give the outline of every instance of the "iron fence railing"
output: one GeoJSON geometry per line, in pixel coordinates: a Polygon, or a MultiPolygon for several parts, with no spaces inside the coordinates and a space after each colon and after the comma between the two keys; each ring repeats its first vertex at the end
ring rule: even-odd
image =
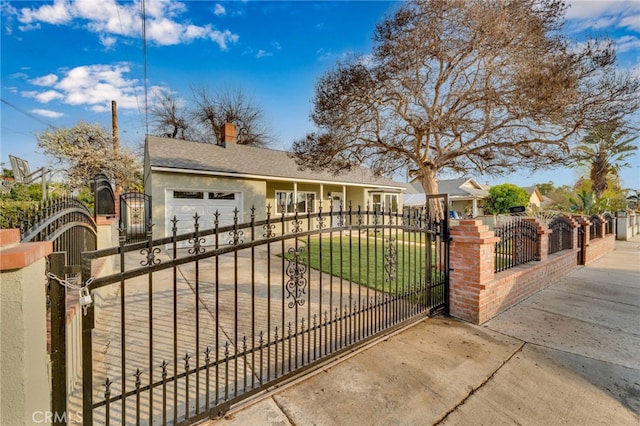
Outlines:
{"type": "MultiPolygon", "coordinates": [[[[70,403],[82,401],[82,407],[70,406],[69,410],[81,410],[84,422],[97,424],[190,423],[225,412],[230,405],[270,387],[409,320],[448,306],[448,226],[446,218],[430,216],[425,209],[398,213],[350,208],[346,211],[319,211],[315,213],[272,216],[268,208],[264,220],[256,220],[255,209],[251,210],[251,222],[239,225],[237,209],[232,226],[220,226],[217,214],[212,229],[200,229],[198,214],[193,217],[194,232],[178,236],[176,219],[172,220],[172,236],[154,240],[149,225],[145,241],[129,244],[121,227],[120,246],[83,254],[82,280],[93,292],[114,289],[118,299],[98,311],[92,304],[83,318],[83,396],[72,395],[70,403]],[[91,277],[92,263],[110,261],[119,265],[120,271],[108,276],[91,277]]],[[[447,206],[447,196],[439,196],[442,206],[447,206]]]]}
{"type": "Polygon", "coordinates": [[[531,261],[539,260],[538,245],[538,232],[536,223],[520,217],[515,217],[506,223],[496,227],[494,230],[496,236],[500,237],[500,241],[495,244],[495,272],[500,272],[531,261]]]}
{"type": "Polygon", "coordinates": [[[605,212],[602,216],[605,222],[605,234],[607,235],[616,233],[616,220],[615,216],[611,213],[609,212],[605,212]]]}
{"type": "Polygon", "coordinates": [[[66,252],[66,261],[68,265],[80,265],[82,251],[96,250],[97,236],[97,227],[91,211],[78,199],[70,197],[62,197],[54,199],[49,199],[20,214],[16,223],[10,222],[8,228],[20,228],[21,242],[44,241],[53,241],[53,252],[62,251],[66,252]]]}
{"type": "Polygon", "coordinates": [[[590,232],[589,237],[590,240],[598,239],[603,237],[602,232],[602,219],[600,215],[594,214],[589,217],[590,224],[589,231],[590,232]]]}
{"type": "Polygon", "coordinates": [[[550,221],[548,225],[552,232],[549,236],[548,254],[556,253],[565,250],[573,248],[573,234],[571,220],[564,216],[556,216],[550,221]]]}

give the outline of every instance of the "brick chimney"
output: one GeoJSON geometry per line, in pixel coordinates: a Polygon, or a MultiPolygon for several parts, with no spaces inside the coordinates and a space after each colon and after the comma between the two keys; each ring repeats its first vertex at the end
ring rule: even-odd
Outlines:
{"type": "Polygon", "coordinates": [[[224,147],[228,143],[237,143],[237,128],[235,124],[231,123],[226,123],[222,126],[221,137],[221,143],[224,147]]]}

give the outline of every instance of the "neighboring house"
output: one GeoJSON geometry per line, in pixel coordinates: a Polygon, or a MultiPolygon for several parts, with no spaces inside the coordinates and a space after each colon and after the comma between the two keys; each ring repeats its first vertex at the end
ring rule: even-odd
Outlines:
{"type": "Polygon", "coordinates": [[[545,201],[545,197],[541,194],[537,187],[533,186],[534,187],[526,187],[522,188],[527,191],[530,196],[529,203],[528,207],[533,208],[537,208],[538,210],[542,210],[545,201]]]}
{"type": "MultiPolygon", "coordinates": [[[[438,181],[438,194],[449,194],[449,210],[455,211],[459,212],[462,216],[470,216],[475,217],[483,214],[481,207],[482,202],[488,195],[488,187],[479,184],[474,178],[464,178],[438,181]]],[[[425,194],[419,182],[414,182],[407,184],[407,193],[404,194],[403,201],[404,206],[412,206],[416,207],[425,205],[425,194]]]]}
{"type": "Polygon", "coordinates": [[[226,124],[223,133],[224,143],[219,145],[200,143],[161,137],[147,136],[145,148],[145,192],[151,196],[154,237],[168,235],[171,231],[171,219],[175,216],[178,220],[179,233],[193,231],[193,216],[198,213],[202,229],[214,227],[214,212],[219,211],[220,226],[233,224],[234,210],[238,210],[238,221],[242,223],[251,220],[251,208],[255,207],[256,220],[264,219],[269,204],[272,218],[277,219],[283,213],[292,216],[297,208],[298,214],[317,213],[321,207],[326,212],[331,206],[335,211],[343,204],[346,210],[350,201],[355,212],[360,205],[364,211],[369,203],[372,209],[401,209],[404,184],[381,177],[376,177],[369,169],[359,168],[337,175],[327,171],[319,172],[299,169],[287,152],[241,145],[236,144],[236,125],[226,124]]]}

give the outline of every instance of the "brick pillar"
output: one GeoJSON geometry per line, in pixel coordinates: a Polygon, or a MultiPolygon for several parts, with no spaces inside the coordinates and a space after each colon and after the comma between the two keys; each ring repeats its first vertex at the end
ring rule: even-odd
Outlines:
{"type": "Polygon", "coordinates": [[[500,239],[485,225],[479,220],[460,220],[459,224],[451,228],[450,235],[452,239],[450,243],[450,263],[452,270],[450,276],[450,315],[478,324],[481,322],[481,295],[486,283],[494,279],[494,246],[500,239]]]}
{"type": "Polygon", "coordinates": [[[567,214],[566,218],[570,221],[571,225],[571,231],[572,235],[571,244],[571,248],[575,250],[575,249],[579,249],[578,242],[578,234],[580,226],[575,217],[569,216],[567,214]]]}
{"type": "Polygon", "coordinates": [[[590,237],[590,227],[591,223],[588,218],[589,217],[581,216],[573,216],[572,218],[578,223],[579,227],[583,230],[583,234],[584,242],[585,247],[589,245],[590,237]]]}
{"type": "Polygon", "coordinates": [[[549,236],[552,232],[550,228],[546,224],[542,222],[537,218],[523,218],[523,221],[532,222],[537,225],[538,243],[538,260],[541,261],[548,257],[549,241],[549,236]]]}
{"type": "Polygon", "coordinates": [[[606,231],[607,221],[602,215],[598,215],[598,217],[600,220],[600,234],[603,239],[606,235],[606,231]]]}

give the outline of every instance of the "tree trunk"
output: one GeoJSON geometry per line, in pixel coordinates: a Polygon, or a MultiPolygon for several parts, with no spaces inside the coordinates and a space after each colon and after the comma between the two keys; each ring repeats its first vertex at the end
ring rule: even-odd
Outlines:
{"type": "MultiPolygon", "coordinates": [[[[431,169],[427,169],[420,178],[421,184],[426,195],[434,195],[438,194],[438,188],[437,181],[435,177],[435,170],[431,169]]],[[[427,197],[426,207],[431,218],[440,220],[444,218],[444,212],[445,206],[436,198],[428,199],[427,197]]]]}

